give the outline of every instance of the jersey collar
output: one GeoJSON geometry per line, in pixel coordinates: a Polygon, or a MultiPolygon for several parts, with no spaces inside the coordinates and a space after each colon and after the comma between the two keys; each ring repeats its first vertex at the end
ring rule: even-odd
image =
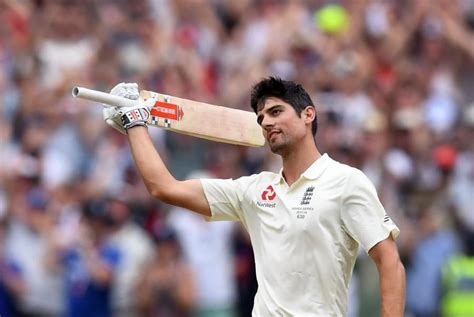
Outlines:
{"type": "Polygon", "coordinates": [[[276,174],[273,180],[273,181],[270,182],[271,184],[276,185],[280,183],[285,182],[283,175],[283,168],[280,168],[279,172],[276,174]]]}
{"type": "MultiPolygon", "coordinates": [[[[311,165],[301,176],[311,180],[318,178],[327,167],[332,160],[327,153],[325,153],[313,163],[311,165]]],[[[271,183],[274,184],[278,184],[282,182],[285,182],[283,175],[283,168],[281,168],[278,173],[274,179],[271,183]]]]}
{"type": "Polygon", "coordinates": [[[312,164],[302,175],[305,178],[313,180],[319,177],[324,171],[328,166],[332,159],[329,157],[327,153],[325,153],[312,164]]]}

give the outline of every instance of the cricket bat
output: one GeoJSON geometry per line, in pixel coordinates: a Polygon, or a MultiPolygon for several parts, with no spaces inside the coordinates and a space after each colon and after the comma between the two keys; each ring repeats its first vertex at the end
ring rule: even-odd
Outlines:
{"type": "MultiPolygon", "coordinates": [[[[185,99],[171,96],[149,91],[143,90],[140,93],[140,99],[145,100],[152,98],[156,101],[150,112],[149,125],[164,128],[171,131],[196,137],[219,142],[256,147],[263,146],[265,142],[260,125],[258,125],[256,115],[252,112],[185,99]]],[[[126,107],[136,105],[137,101],[82,87],[74,87],[72,91],[72,96],[93,101],[112,106],[126,107]]]]}

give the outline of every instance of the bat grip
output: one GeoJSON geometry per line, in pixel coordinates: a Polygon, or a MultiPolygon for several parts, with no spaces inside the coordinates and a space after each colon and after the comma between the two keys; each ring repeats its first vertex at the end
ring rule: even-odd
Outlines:
{"type": "Polygon", "coordinates": [[[73,97],[85,99],[105,104],[109,106],[129,107],[133,106],[137,104],[137,100],[133,100],[126,98],[99,91],[81,87],[73,87],[72,92],[73,97]]]}

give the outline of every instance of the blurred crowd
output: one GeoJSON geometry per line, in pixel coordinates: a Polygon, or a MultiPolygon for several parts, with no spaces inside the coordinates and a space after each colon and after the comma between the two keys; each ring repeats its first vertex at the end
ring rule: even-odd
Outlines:
{"type": "MultiPolygon", "coordinates": [[[[362,169],[375,184],[383,204],[402,232],[397,242],[407,271],[407,317],[464,316],[460,311],[474,311],[474,0],[292,0],[0,0],[0,285],[0,316],[180,316],[221,317],[249,316],[256,287],[251,246],[245,233],[238,223],[224,222],[209,223],[193,213],[151,200],[135,169],[125,137],[102,122],[101,106],[71,98],[71,88],[78,85],[108,92],[118,82],[138,82],[141,89],[248,110],[250,86],[261,78],[272,75],[302,83],[317,105],[319,128],[316,140],[319,148],[333,158],[362,169]]],[[[150,128],[151,137],[176,178],[233,178],[264,170],[279,171],[280,161],[265,148],[249,148],[215,143],[150,128]]],[[[350,296],[350,316],[377,316],[378,293],[375,269],[366,255],[361,253],[356,265],[350,296]]]]}

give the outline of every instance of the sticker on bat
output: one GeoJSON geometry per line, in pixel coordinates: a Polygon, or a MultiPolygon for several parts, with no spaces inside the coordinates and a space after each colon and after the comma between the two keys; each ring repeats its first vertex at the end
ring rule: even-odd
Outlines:
{"type": "Polygon", "coordinates": [[[154,107],[150,110],[150,114],[157,117],[174,120],[178,121],[182,119],[184,115],[183,111],[182,110],[178,105],[159,101],[156,101],[154,107]]]}
{"type": "Polygon", "coordinates": [[[171,128],[174,120],[161,118],[160,117],[152,116],[151,117],[151,125],[167,128],[171,128]]]}

